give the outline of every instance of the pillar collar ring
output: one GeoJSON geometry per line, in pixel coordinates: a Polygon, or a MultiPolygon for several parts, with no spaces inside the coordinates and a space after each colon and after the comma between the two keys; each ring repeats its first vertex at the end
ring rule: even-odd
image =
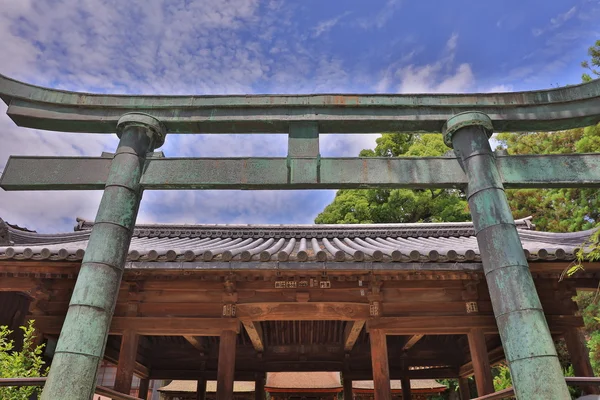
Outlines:
{"type": "Polygon", "coordinates": [[[154,140],[153,148],[155,149],[161,147],[164,143],[167,131],[163,123],[155,117],[145,113],[137,112],[133,112],[122,115],[117,124],[117,135],[120,139],[124,128],[128,126],[138,126],[146,128],[149,132],[148,133],[154,140]]]}
{"type": "Polygon", "coordinates": [[[452,141],[453,134],[462,128],[470,126],[479,126],[483,127],[488,137],[491,137],[493,133],[493,126],[491,120],[487,114],[477,111],[467,111],[455,115],[448,119],[444,125],[442,131],[444,142],[448,147],[453,148],[452,141]]]}

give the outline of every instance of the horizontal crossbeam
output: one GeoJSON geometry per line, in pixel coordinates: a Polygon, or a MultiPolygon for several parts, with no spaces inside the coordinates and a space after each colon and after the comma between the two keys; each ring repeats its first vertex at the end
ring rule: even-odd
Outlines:
{"type": "MultiPolygon", "coordinates": [[[[152,317],[113,317],[110,328],[109,334],[114,335],[122,335],[126,328],[140,335],[151,336],[183,336],[187,335],[202,336],[218,336],[225,330],[232,330],[239,333],[240,328],[240,324],[238,320],[233,318],[201,318],[179,317],[164,318],[152,317]]],[[[45,334],[59,334],[62,328],[65,316],[35,316],[35,321],[36,329],[45,334]]]]}
{"type": "Polygon", "coordinates": [[[489,115],[496,131],[548,131],[592,125],[600,121],[600,81],[596,80],[588,83],[547,90],[515,93],[384,95],[361,94],[268,95],[206,96],[148,96],[108,95],[68,92],[29,85],[0,75],[0,96],[9,106],[7,113],[18,126],[57,131],[99,133],[114,133],[119,117],[128,112],[143,112],[151,115],[163,122],[169,132],[182,133],[289,133],[291,124],[309,121],[317,123],[319,133],[369,133],[410,131],[440,132],[445,121],[457,113],[476,110],[489,115]]]}
{"type": "MultiPolygon", "coordinates": [[[[160,158],[147,160],[141,184],[145,190],[209,189],[329,189],[352,188],[464,188],[468,182],[456,158],[430,157],[426,158],[307,158],[294,159],[276,158],[160,158]]],[[[6,190],[99,190],[104,188],[111,162],[110,158],[23,157],[11,156],[0,181],[0,187],[6,190]]],[[[557,155],[497,156],[497,163],[505,188],[600,187],[600,154],[570,154],[557,155]]]]}

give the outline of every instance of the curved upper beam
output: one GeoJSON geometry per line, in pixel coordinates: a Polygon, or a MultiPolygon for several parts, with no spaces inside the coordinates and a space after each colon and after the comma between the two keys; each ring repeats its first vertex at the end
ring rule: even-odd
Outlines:
{"type": "Polygon", "coordinates": [[[7,113],[18,126],[57,131],[100,133],[114,133],[119,118],[127,112],[144,112],[162,120],[169,132],[180,133],[287,133],[291,122],[318,121],[320,133],[375,133],[385,131],[407,131],[440,132],[446,119],[460,112],[477,110],[486,114],[492,119],[495,131],[547,131],[587,126],[600,122],[600,80],[582,84],[547,90],[509,93],[392,95],[386,94],[340,94],[197,96],[111,95],[71,92],[40,87],[20,82],[0,75],[0,96],[9,107],[7,113]]]}

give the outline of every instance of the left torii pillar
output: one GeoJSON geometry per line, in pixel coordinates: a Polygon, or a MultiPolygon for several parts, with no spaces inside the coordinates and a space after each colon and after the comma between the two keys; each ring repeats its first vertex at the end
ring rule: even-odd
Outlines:
{"type": "Polygon", "coordinates": [[[130,243],[142,195],[140,184],[147,153],[163,145],[166,134],[164,126],[154,117],[140,113],[127,113],[118,121],[117,131],[120,141],[111,165],[109,175],[77,280],[57,345],[47,382],[42,393],[42,400],[79,400],[92,399],[95,390],[98,367],[103,355],[111,321],[115,306],[130,243]]]}

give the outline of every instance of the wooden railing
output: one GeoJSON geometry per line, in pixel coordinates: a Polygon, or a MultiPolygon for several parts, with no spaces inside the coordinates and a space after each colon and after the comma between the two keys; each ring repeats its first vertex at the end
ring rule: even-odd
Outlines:
{"type": "MultiPolygon", "coordinates": [[[[568,385],[577,386],[590,386],[588,385],[600,386],[600,377],[565,377],[565,381],[566,381],[568,385]]],[[[473,400],[490,400],[509,399],[514,398],[514,390],[512,387],[497,392],[482,396],[472,399],[473,400]]]]}
{"type": "MultiPolygon", "coordinates": [[[[0,386],[43,386],[48,378],[42,377],[38,377],[36,378],[0,378],[0,386]]],[[[101,386],[97,386],[95,392],[97,394],[111,398],[114,400],[142,400],[140,398],[121,393],[109,388],[101,386]]]]}

